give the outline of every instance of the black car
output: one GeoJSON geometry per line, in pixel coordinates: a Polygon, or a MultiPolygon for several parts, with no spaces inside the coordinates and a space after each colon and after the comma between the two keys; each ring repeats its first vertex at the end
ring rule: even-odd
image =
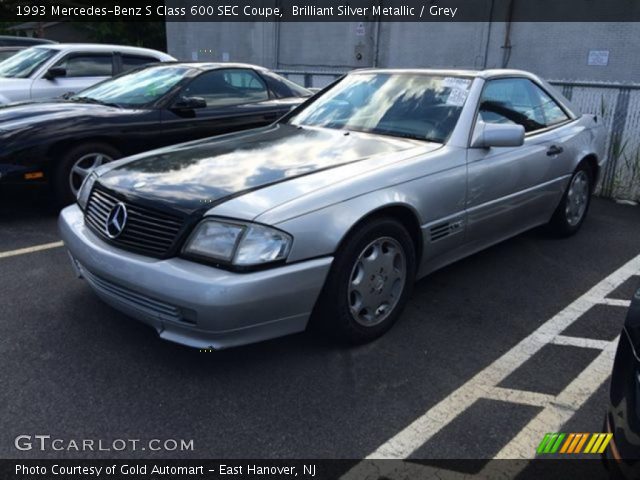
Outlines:
{"type": "Polygon", "coordinates": [[[640,287],[636,292],[632,300],[621,336],[615,358],[611,381],[609,410],[605,420],[605,430],[614,434],[605,455],[606,463],[616,478],[640,478],[640,287]]]}
{"type": "Polygon", "coordinates": [[[230,132],[267,125],[273,122],[313,93],[263,68],[243,64],[164,63],[139,69],[102,82],[68,98],[42,102],[18,103],[0,107],[0,185],[10,183],[50,184],[60,204],[72,203],[84,179],[91,170],[105,162],[160,147],[230,132]]]}

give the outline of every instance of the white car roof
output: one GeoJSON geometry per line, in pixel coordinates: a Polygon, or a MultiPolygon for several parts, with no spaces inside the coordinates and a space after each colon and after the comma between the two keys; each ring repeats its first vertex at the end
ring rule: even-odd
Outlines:
{"type": "Polygon", "coordinates": [[[165,53],[156,50],[144,48],[119,45],[103,44],[79,43],[61,43],[59,44],[50,44],[34,45],[35,48],[45,48],[59,51],[72,52],[82,52],[86,51],[93,52],[118,52],[134,54],[143,54],[151,56],[163,61],[175,61],[175,58],[165,53]]]}

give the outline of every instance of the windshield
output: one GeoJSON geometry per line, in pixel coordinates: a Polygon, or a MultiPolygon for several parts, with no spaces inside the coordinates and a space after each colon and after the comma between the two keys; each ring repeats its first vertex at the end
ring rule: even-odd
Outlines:
{"type": "Polygon", "coordinates": [[[349,75],[289,120],[291,124],[301,126],[311,126],[358,131],[444,143],[454,129],[471,85],[471,78],[436,76],[426,74],[390,73],[358,73],[349,75]]]}
{"type": "Polygon", "coordinates": [[[48,60],[54,56],[57,52],[56,50],[47,48],[37,47],[32,47],[19,52],[0,63],[0,77],[11,78],[27,78],[48,60]]]}
{"type": "Polygon", "coordinates": [[[122,106],[141,106],[157,101],[166,94],[187,75],[191,68],[183,66],[158,66],[132,72],[106,81],[86,89],[71,97],[71,100],[82,101],[93,101],[98,103],[115,104],[122,106]]]}

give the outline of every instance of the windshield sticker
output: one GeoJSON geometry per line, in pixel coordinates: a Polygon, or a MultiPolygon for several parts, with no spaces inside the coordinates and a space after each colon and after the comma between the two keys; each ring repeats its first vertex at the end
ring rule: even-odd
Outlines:
{"type": "Polygon", "coordinates": [[[457,88],[452,88],[446,100],[446,104],[456,106],[463,106],[464,103],[467,97],[468,92],[465,88],[465,90],[457,88]]]}
{"type": "Polygon", "coordinates": [[[471,83],[470,79],[455,77],[445,77],[442,82],[443,87],[455,88],[465,90],[469,89],[471,83]]]}

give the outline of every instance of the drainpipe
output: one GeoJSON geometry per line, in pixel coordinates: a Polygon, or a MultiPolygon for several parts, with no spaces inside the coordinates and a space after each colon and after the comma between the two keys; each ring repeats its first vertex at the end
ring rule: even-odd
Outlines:
{"type": "MultiPolygon", "coordinates": [[[[375,43],[374,46],[373,67],[376,68],[379,66],[379,44],[381,24],[380,20],[380,16],[378,15],[375,21],[376,22],[374,40],[375,43]]],[[[382,7],[382,0],[378,3],[380,3],[380,7],[382,7]]]]}
{"type": "Polygon", "coordinates": [[[513,20],[513,16],[514,6],[515,0],[510,0],[508,10],[508,14],[506,26],[504,42],[501,48],[503,49],[503,53],[502,68],[506,68],[509,62],[511,55],[512,48],[511,39],[511,31],[513,20]]]}
{"type": "Polygon", "coordinates": [[[483,69],[487,68],[490,43],[492,26],[493,20],[493,16],[495,0],[491,0],[490,7],[489,15],[488,28],[485,49],[484,56],[483,69]]]}
{"type": "MultiPolygon", "coordinates": [[[[275,65],[274,69],[279,69],[280,64],[279,60],[280,42],[280,29],[281,25],[279,19],[277,19],[275,25],[275,44],[274,61],[275,65]]],[[[276,7],[281,7],[281,0],[276,0],[276,7]]]]}

